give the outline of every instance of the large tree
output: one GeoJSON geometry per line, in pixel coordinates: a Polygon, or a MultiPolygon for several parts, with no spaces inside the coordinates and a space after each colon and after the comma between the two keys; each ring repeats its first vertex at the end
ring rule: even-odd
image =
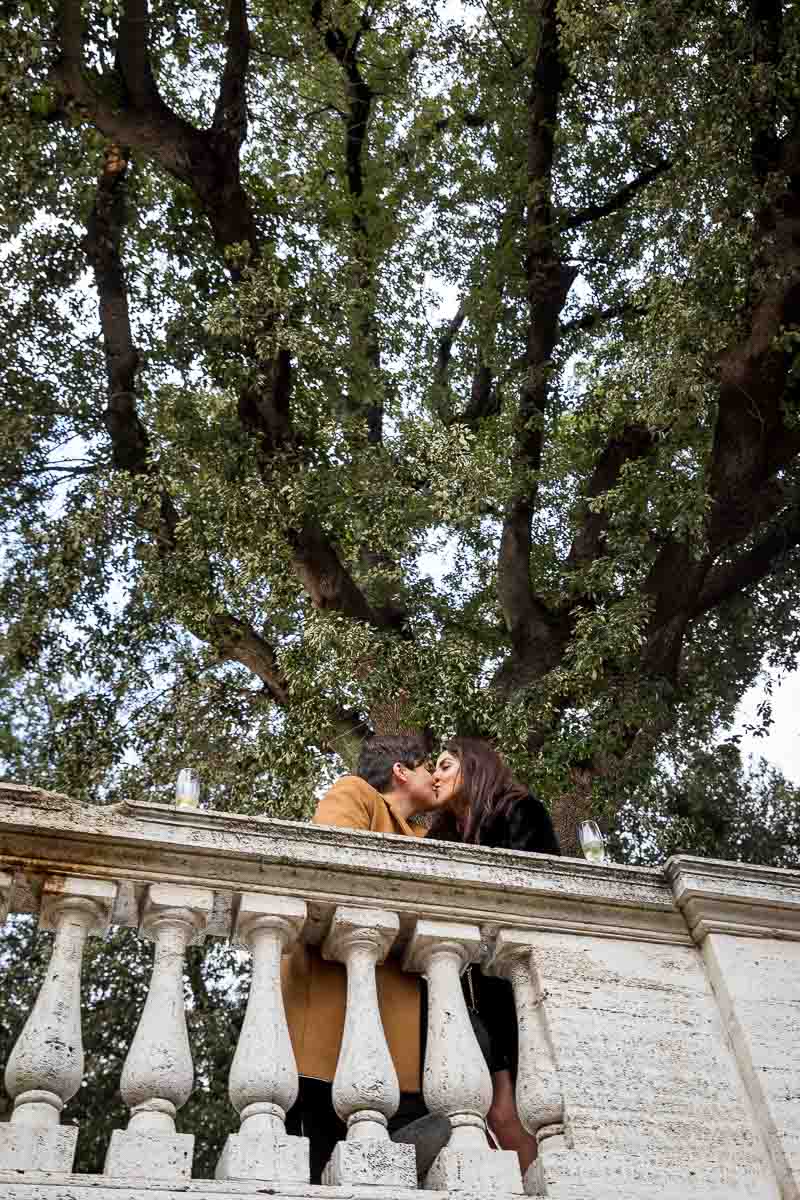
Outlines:
{"type": "Polygon", "coordinates": [[[436,6],[421,0],[229,0],[32,0],[2,8],[3,298],[4,667],[0,699],[9,712],[8,768],[77,793],[153,793],[186,757],[202,763],[221,803],[295,813],[325,764],[348,758],[369,727],[474,731],[492,736],[552,800],[563,831],[588,808],[599,779],[617,796],[627,773],[649,762],[666,732],[702,740],[757,674],[764,655],[788,664],[798,650],[794,606],[800,536],[796,352],[800,293],[800,11],[782,0],[485,0],[436,6]]]}

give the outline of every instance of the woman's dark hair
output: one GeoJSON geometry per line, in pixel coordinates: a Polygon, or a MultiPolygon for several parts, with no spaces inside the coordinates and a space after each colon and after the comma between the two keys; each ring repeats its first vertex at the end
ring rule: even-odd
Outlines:
{"type": "MultiPolygon", "coordinates": [[[[480,844],[482,832],[499,817],[505,816],[516,802],[527,799],[529,789],[515,779],[510,769],[488,742],[474,738],[454,737],[446,743],[445,750],[457,757],[460,763],[461,780],[458,798],[464,814],[460,839],[465,843],[480,844]]],[[[456,815],[451,809],[437,813],[427,836],[446,840],[459,836],[459,824],[456,815]]]]}

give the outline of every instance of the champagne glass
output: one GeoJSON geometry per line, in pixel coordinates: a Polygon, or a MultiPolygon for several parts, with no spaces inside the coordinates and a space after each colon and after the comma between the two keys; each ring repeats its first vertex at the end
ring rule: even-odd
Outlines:
{"type": "Polygon", "coordinates": [[[591,820],[578,824],[578,834],[583,854],[588,861],[595,864],[604,863],[606,859],[604,838],[597,824],[591,820]]]}
{"type": "Polygon", "coordinates": [[[200,779],[199,774],[196,770],[189,768],[180,769],[177,777],[175,799],[176,806],[182,808],[199,808],[200,792],[200,779]]]}

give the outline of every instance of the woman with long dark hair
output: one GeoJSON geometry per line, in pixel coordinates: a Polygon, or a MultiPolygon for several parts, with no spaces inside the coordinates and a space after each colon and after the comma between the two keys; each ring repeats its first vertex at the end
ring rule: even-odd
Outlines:
{"type": "MultiPolygon", "coordinates": [[[[512,850],[556,854],[561,851],[546,807],[517,780],[499,754],[484,740],[457,737],[449,740],[437,761],[433,779],[439,801],[443,801],[427,837],[512,850]]],[[[509,981],[484,975],[474,965],[467,968],[464,978],[465,995],[476,1031],[492,1075],[493,1099],[486,1119],[502,1149],[517,1151],[523,1174],[537,1156],[537,1141],[522,1127],[516,1107],[515,1090],[518,1055],[517,1019],[512,989],[509,981]]]]}

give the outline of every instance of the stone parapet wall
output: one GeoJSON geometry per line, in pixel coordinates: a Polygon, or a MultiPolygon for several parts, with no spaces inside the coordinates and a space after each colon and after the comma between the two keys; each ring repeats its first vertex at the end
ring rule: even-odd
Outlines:
{"type": "MultiPolygon", "coordinates": [[[[96,807],[16,785],[0,785],[0,907],[33,914],[54,930],[67,970],[79,970],[81,941],[114,923],[135,927],[163,948],[161,974],[153,973],[159,1008],[175,990],[174,957],[189,940],[235,936],[261,957],[259,1005],[283,1019],[273,964],[295,936],[325,947],[359,978],[358,994],[370,995],[369,973],[389,945],[411,970],[425,971],[445,1007],[460,1004],[457,971],[470,958],[513,979],[521,1027],[519,1111],[540,1142],[539,1160],[524,1182],[526,1192],[562,1200],[800,1200],[800,872],[677,856],[662,869],[630,868],[241,816],[144,804],[96,807]]],[[[40,1047],[56,982],[9,1069],[21,1079],[14,1118],[0,1127],[0,1196],[5,1200],[122,1200],[245,1195],[383,1197],[417,1194],[402,1157],[341,1151],[330,1188],[312,1188],[302,1181],[303,1154],[282,1131],[281,1104],[293,1070],[290,1046],[279,1044],[280,1071],[265,1062],[244,1090],[261,1098],[254,1116],[244,1106],[240,1133],[249,1179],[188,1180],[191,1151],[174,1131],[174,1115],[192,1081],[177,1010],[173,1032],[141,1026],[126,1068],[135,1102],[128,1130],[115,1132],[105,1177],[70,1176],[68,1134],[58,1123],[58,1109],[79,1068],[72,1062],[47,1063],[40,1047]],[[147,1067],[159,1036],[171,1067],[161,1080],[147,1067]],[[380,1160],[388,1174],[382,1183],[371,1174],[380,1160]]],[[[433,1032],[438,1088],[457,1062],[465,1091],[458,1103],[472,1111],[463,1136],[470,1153],[451,1150],[428,1179],[428,1192],[519,1193],[523,1185],[474,1134],[481,1121],[481,1061],[464,1074],[461,1063],[474,1052],[468,1031],[433,1032]]],[[[366,1002],[357,1016],[386,1097],[393,1094],[379,1020],[366,1002]]],[[[369,1088],[362,1061],[353,1053],[345,1064],[350,1095],[369,1088]]],[[[381,1149],[381,1117],[367,1112],[370,1138],[381,1149]]],[[[247,1046],[259,1047],[258,1027],[251,1020],[247,1046]]]]}

